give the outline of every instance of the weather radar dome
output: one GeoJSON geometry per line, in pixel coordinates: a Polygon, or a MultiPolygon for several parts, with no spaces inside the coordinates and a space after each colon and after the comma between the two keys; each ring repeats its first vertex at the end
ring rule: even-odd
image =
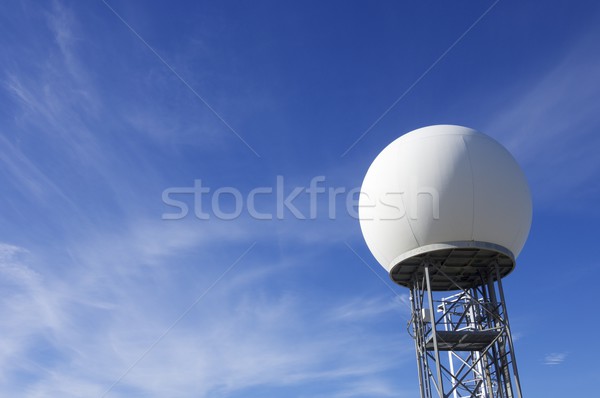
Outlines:
{"type": "Polygon", "coordinates": [[[502,277],[514,270],[516,257],[520,253],[529,233],[532,216],[531,196],[525,176],[512,155],[500,144],[488,136],[466,127],[451,125],[436,125],[417,129],[400,137],[387,146],[374,160],[364,179],[359,202],[359,214],[362,233],[371,252],[396,283],[406,286],[421,275],[424,261],[434,265],[440,277],[432,276],[432,290],[453,290],[481,285],[489,275],[502,277]],[[453,286],[440,274],[452,275],[453,286]]]}

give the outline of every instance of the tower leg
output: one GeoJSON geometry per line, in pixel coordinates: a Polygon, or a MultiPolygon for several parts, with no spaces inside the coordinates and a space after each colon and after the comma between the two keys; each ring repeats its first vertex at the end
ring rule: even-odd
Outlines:
{"type": "MultiPolygon", "coordinates": [[[[431,396],[425,394],[424,384],[423,369],[423,359],[421,354],[420,356],[420,349],[421,345],[417,338],[420,333],[415,330],[413,336],[415,343],[415,349],[418,371],[419,385],[420,395],[422,398],[426,397],[428,398],[431,396]]],[[[410,295],[411,309],[414,317],[416,307],[415,302],[415,298],[414,289],[410,289],[410,295]]]]}
{"type": "Polygon", "coordinates": [[[430,323],[433,325],[430,330],[431,337],[433,344],[433,349],[435,357],[434,361],[437,378],[437,383],[434,384],[438,393],[440,397],[445,397],[444,392],[440,356],[439,353],[439,347],[437,339],[437,330],[435,326],[435,319],[433,295],[432,293],[430,279],[429,269],[429,265],[427,263],[424,268],[426,285],[428,302],[429,304],[429,315],[430,323]]]}

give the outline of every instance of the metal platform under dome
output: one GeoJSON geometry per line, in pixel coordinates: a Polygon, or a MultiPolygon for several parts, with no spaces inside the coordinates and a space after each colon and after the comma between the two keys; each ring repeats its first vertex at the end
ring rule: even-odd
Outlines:
{"type": "Polygon", "coordinates": [[[494,273],[497,265],[501,278],[507,275],[516,267],[514,257],[509,250],[501,246],[485,242],[465,241],[463,242],[448,242],[423,246],[405,253],[394,260],[395,264],[390,271],[390,277],[395,283],[407,287],[411,286],[412,281],[423,278],[423,270],[425,262],[433,266],[430,270],[431,284],[431,291],[447,291],[461,289],[468,289],[482,284],[487,279],[487,275],[494,273]]]}
{"type": "MultiPolygon", "coordinates": [[[[501,333],[501,331],[494,330],[476,331],[464,330],[462,331],[437,331],[437,339],[438,349],[441,351],[482,351],[496,340],[501,333]]],[[[426,344],[426,349],[430,351],[434,350],[433,336],[430,336],[426,344]]]]}

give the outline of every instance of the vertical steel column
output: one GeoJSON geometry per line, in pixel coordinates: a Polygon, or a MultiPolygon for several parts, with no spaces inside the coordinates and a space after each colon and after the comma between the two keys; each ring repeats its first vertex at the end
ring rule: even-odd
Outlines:
{"type": "MultiPolygon", "coordinates": [[[[487,354],[484,352],[472,352],[476,361],[479,361],[477,367],[483,382],[483,391],[485,395],[482,397],[489,398],[495,397],[494,396],[493,384],[490,375],[487,354]]],[[[471,288],[470,290],[471,298],[477,306],[477,311],[474,311],[471,307],[472,320],[474,324],[474,328],[478,331],[483,329],[482,325],[483,319],[477,319],[477,317],[481,317],[483,309],[479,300],[479,296],[476,288],[471,288]]],[[[485,305],[485,298],[483,299],[483,305],[485,305]]]]}
{"type": "Polygon", "coordinates": [[[506,343],[505,339],[506,333],[506,326],[500,310],[500,305],[495,294],[494,277],[493,273],[488,274],[488,292],[493,311],[494,323],[497,328],[501,328],[502,332],[502,335],[496,344],[498,348],[500,367],[497,371],[498,372],[497,379],[499,383],[498,389],[502,388],[506,393],[506,398],[513,398],[510,372],[507,361],[506,343]]]}
{"type": "Polygon", "coordinates": [[[500,275],[497,263],[495,267],[498,288],[501,302],[503,306],[504,320],[506,327],[506,331],[509,347],[514,377],[517,396],[518,398],[522,398],[522,394],[517,366],[515,353],[510,326],[507,308],[505,299],[500,275]]]}
{"type": "Polygon", "coordinates": [[[441,371],[441,365],[439,352],[438,348],[436,328],[435,315],[433,309],[433,305],[434,305],[431,287],[430,277],[429,270],[429,264],[425,262],[424,269],[426,283],[429,306],[430,320],[431,326],[432,340],[434,348],[435,359],[436,365],[436,371],[438,383],[437,382],[436,388],[440,397],[445,397],[443,387],[443,381],[441,371]]]}
{"type": "MultiPolygon", "coordinates": [[[[442,300],[442,305],[441,303],[442,311],[442,316],[444,319],[444,331],[451,331],[453,326],[452,322],[452,318],[450,312],[450,310],[446,308],[446,301],[442,300]]],[[[455,374],[453,352],[448,350],[449,373],[453,375],[455,374]]],[[[454,398],[459,398],[457,389],[455,387],[457,384],[456,378],[451,378],[451,386],[453,390],[452,394],[454,398]]]]}
{"type": "MultiPolygon", "coordinates": [[[[486,375],[484,372],[485,359],[481,352],[477,351],[473,351],[471,354],[475,363],[477,363],[476,369],[472,370],[475,376],[479,373],[478,377],[481,378],[481,385],[478,389],[481,391],[480,398],[487,398],[492,397],[493,392],[491,380],[486,375]]],[[[481,330],[481,325],[477,318],[480,312],[481,311],[476,289],[472,288],[469,293],[470,297],[468,295],[466,301],[468,306],[469,315],[469,319],[472,325],[473,330],[481,330]]]]}
{"type": "MultiPolygon", "coordinates": [[[[493,397],[506,398],[498,378],[499,367],[496,347],[496,343],[493,346],[488,349],[488,352],[484,353],[485,376],[489,386],[490,392],[493,397]],[[494,380],[497,384],[497,394],[493,394],[492,374],[494,376],[494,380]]],[[[496,326],[493,315],[490,311],[490,302],[489,286],[486,284],[481,284],[481,291],[484,302],[485,323],[490,330],[496,326]]]]}
{"type": "Polygon", "coordinates": [[[420,394],[421,398],[431,398],[425,395],[425,392],[423,382],[423,363],[422,363],[420,342],[421,328],[417,326],[417,321],[414,317],[421,311],[416,309],[415,298],[416,289],[416,285],[414,282],[410,290],[410,296],[411,308],[413,320],[413,329],[415,344],[416,357],[417,361],[419,382],[420,394]]]}

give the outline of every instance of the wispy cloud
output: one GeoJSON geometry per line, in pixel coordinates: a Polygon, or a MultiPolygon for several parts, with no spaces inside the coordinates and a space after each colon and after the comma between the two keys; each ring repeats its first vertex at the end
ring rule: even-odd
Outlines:
{"type": "MultiPolygon", "coordinates": [[[[314,313],[315,304],[293,295],[256,292],[256,280],[251,277],[246,285],[238,283],[231,287],[224,282],[141,361],[112,392],[109,396],[128,396],[132,391],[148,396],[180,395],[193,390],[197,396],[224,396],[249,388],[292,386],[313,381],[348,381],[363,386],[353,393],[331,390],[333,396],[360,396],[356,392],[369,390],[371,396],[389,396],[392,387],[384,382],[372,384],[367,382],[392,366],[406,349],[393,344],[396,354],[390,354],[390,336],[370,330],[363,316],[376,317],[384,313],[363,308],[350,317],[343,317],[349,312],[348,303],[334,302],[314,313]],[[329,314],[341,314],[343,321],[332,318],[329,314]],[[352,331],[347,330],[350,321],[352,331]]],[[[5,381],[3,391],[8,393],[24,387],[14,373],[30,374],[24,396],[32,397],[53,394],[68,397],[84,394],[99,395],[143,352],[193,295],[201,281],[172,284],[173,276],[163,273],[169,260],[162,251],[153,255],[164,259],[159,267],[148,268],[144,273],[128,274],[119,273],[107,263],[104,273],[88,268],[85,273],[71,273],[63,284],[53,271],[27,265],[26,249],[4,244],[0,247],[2,284],[13,282],[13,287],[3,298],[0,309],[10,321],[11,329],[4,334],[0,369],[5,381]],[[13,360],[24,355],[29,359],[25,363],[13,360]],[[54,359],[49,361],[43,353],[51,351],[54,359]],[[95,275],[95,280],[90,285],[89,278],[95,275]]],[[[388,304],[384,312],[393,310],[393,304],[388,304]]],[[[366,307],[379,307],[375,301],[366,307]]],[[[106,257],[119,257],[109,252],[106,257]]]]}
{"type": "Polygon", "coordinates": [[[398,398],[415,396],[412,393],[408,394],[399,389],[397,385],[393,385],[386,380],[375,378],[363,381],[351,381],[349,382],[337,392],[333,393],[330,397],[341,398],[364,397],[394,397],[398,398]]]}
{"type": "Polygon", "coordinates": [[[563,363],[569,354],[564,352],[562,353],[553,353],[547,354],[544,358],[544,364],[547,365],[559,365],[563,363]]]}
{"type": "Polygon", "coordinates": [[[115,213],[140,209],[140,199],[149,196],[147,189],[160,187],[173,172],[170,155],[192,145],[196,151],[205,153],[223,145],[222,125],[217,128],[219,121],[197,110],[198,106],[192,99],[181,96],[178,90],[185,90],[172,82],[165,82],[155,76],[148,78],[152,65],[136,64],[130,71],[117,68],[110,73],[130,76],[121,83],[127,87],[116,87],[120,82],[104,81],[95,70],[96,55],[91,49],[101,45],[98,38],[89,37],[75,14],[58,1],[48,10],[38,10],[46,24],[31,34],[39,51],[26,52],[19,50],[26,45],[8,46],[4,51],[11,59],[0,75],[0,88],[11,111],[11,118],[4,121],[0,145],[3,167],[2,172],[8,176],[15,189],[23,192],[23,196],[46,200],[49,195],[59,196],[74,217],[79,210],[77,223],[91,213],[88,203],[93,202],[85,193],[101,194],[103,201],[93,203],[94,211],[98,212],[100,206],[115,213]]]}
{"type": "Polygon", "coordinates": [[[332,319],[338,321],[367,321],[371,318],[377,318],[383,316],[387,313],[391,313],[390,316],[407,316],[410,312],[410,307],[408,304],[408,293],[393,297],[388,296],[384,297],[367,297],[357,298],[345,304],[335,308],[331,316],[332,319]]]}
{"type": "Polygon", "coordinates": [[[590,30],[553,65],[550,65],[535,78],[519,82],[518,95],[508,100],[510,104],[504,109],[500,109],[496,119],[491,121],[486,131],[499,134],[510,150],[524,166],[533,185],[535,198],[539,200],[564,204],[566,198],[573,200],[594,189],[594,183],[600,174],[600,158],[595,154],[600,142],[596,105],[600,100],[600,58],[596,49],[597,27],[590,30]]]}
{"type": "Polygon", "coordinates": [[[2,371],[2,384],[7,385],[35,370],[44,369],[44,363],[36,364],[30,360],[30,355],[43,346],[47,353],[53,350],[57,341],[57,334],[67,324],[62,304],[64,302],[63,291],[54,289],[61,285],[55,281],[49,281],[41,274],[26,263],[31,254],[23,248],[5,243],[0,243],[0,282],[3,287],[3,294],[0,303],[0,312],[7,321],[3,327],[3,340],[0,346],[0,367],[2,371]],[[28,358],[24,362],[18,358],[28,358]]]}

